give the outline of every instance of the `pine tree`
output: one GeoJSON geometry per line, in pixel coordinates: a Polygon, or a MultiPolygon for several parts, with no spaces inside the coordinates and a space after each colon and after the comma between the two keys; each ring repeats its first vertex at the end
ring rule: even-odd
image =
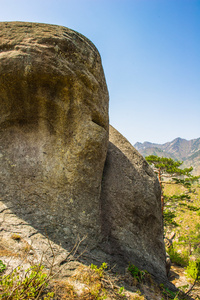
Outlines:
{"type": "Polygon", "coordinates": [[[163,178],[170,178],[173,183],[182,184],[182,185],[190,190],[191,186],[191,184],[198,180],[200,176],[192,176],[191,171],[192,173],[193,167],[188,168],[184,168],[184,169],[180,168],[183,163],[183,162],[176,160],[178,161],[176,161],[171,158],[161,157],[154,155],[149,155],[151,156],[146,156],[145,158],[149,164],[153,166],[154,171],[158,174],[158,179],[160,184],[161,190],[161,203],[162,213],[163,215],[164,205],[163,184],[163,178]]]}

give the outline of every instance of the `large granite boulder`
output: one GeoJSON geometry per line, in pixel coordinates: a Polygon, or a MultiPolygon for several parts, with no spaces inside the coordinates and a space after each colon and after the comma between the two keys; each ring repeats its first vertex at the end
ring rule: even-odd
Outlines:
{"type": "Polygon", "coordinates": [[[99,211],[102,174],[106,157],[108,138],[108,93],[99,53],[93,44],[85,37],[74,31],[64,27],[44,24],[16,22],[2,22],[0,26],[0,177],[0,197],[16,214],[30,222],[36,228],[55,240],[64,243],[73,244],[79,234],[80,238],[86,235],[90,237],[87,242],[93,247],[99,240],[100,234],[100,215],[99,211]]]}
{"type": "Polygon", "coordinates": [[[7,23],[0,23],[0,197],[3,204],[3,212],[7,211],[10,216],[16,215],[17,220],[24,220],[23,226],[15,222],[13,226],[22,231],[25,225],[29,228],[27,224],[36,229],[25,235],[30,238],[37,232],[47,236],[56,243],[67,249],[73,246],[77,238],[87,236],[82,245],[86,244],[88,248],[87,256],[102,263],[104,261],[126,266],[129,261],[147,270],[163,282],[166,278],[165,263],[159,184],[154,173],[139,153],[117,131],[110,127],[110,142],[108,146],[108,93],[100,58],[98,51],[90,41],[80,34],[64,27],[44,24],[15,22],[7,23]]]}
{"type": "Polygon", "coordinates": [[[103,242],[104,251],[115,257],[117,262],[125,261],[127,265],[131,262],[139,267],[148,271],[155,276],[158,281],[162,282],[166,281],[165,248],[164,246],[160,194],[160,188],[159,183],[155,174],[143,157],[138,152],[117,130],[110,126],[108,151],[103,176],[101,200],[102,212],[102,232],[104,235],[104,244],[103,242]]]}

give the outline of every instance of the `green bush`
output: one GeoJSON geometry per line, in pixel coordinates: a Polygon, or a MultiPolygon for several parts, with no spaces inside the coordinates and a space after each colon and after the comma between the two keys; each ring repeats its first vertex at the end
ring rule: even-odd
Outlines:
{"type": "Polygon", "coordinates": [[[176,299],[178,300],[177,296],[176,298],[177,295],[178,294],[172,291],[168,288],[165,286],[163,285],[165,284],[160,284],[160,287],[162,291],[163,295],[167,296],[167,300],[168,298],[172,299],[176,300],[176,299]]]}
{"type": "Polygon", "coordinates": [[[169,225],[170,224],[176,227],[180,226],[174,221],[174,219],[176,216],[177,215],[173,212],[170,212],[172,211],[166,209],[163,213],[164,221],[165,225],[169,225]]]}
{"type": "Polygon", "coordinates": [[[107,263],[104,262],[104,264],[103,262],[99,268],[95,265],[93,264],[91,264],[91,269],[94,270],[98,275],[99,273],[100,278],[103,277],[104,273],[104,272],[108,267],[107,263]]]}
{"type": "Polygon", "coordinates": [[[171,261],[176,264],[180,266],[184,266],[183,267],[188,265],[188,259],[189,259],[187,254],[181,254],[176,251],[177,250],[172,247],[171,246],[168,250],[168,253],[170,256],[171,261]]]}
{"type": "MultiPolygon", "coordinates": [[[[35,265],[26,270],[24,274],[20,267],[19,267],[9,274],[0,277],[0,299],[8,300],[14,300],[35,299],[41,299],[39,295],[42,295],[44,290],[48,285],[48,275],[43,272],[43,265],[35,265]]],[[[45,293],[43,299],[48,300],[52,299],[53,293],[45,293]]]]}
{"type": "Polygon", "coordinates": [[[186,270],[187,276],[193,279],[195,279],[199,281],[200,279],[200,259],[198,259],[194,261],[190,261],[188,266],[186,270]]]}
{"type": "Polygon", "coordinates": [[[176,200],[174,201],[181,200],[187,200],[191,199],[191,196],[186,194],[183,194],[179,195],[173,195],[169,197],[168,196],[169,200],[176,200]]]}
{"type": "Polygon", "coordinates": [[[199,211],[200,209],[200,208],[192,205],[187,205],[188,209],[192,211],[199,211]]]}
{"type": "Polygon", "coordinates": [[[141,270],[134,265],[130,263],[128,269],[128,270],[131,274],[133,277],[137,279],[137,281],[141,282],[144,278],[146,273],[148,272],[144,270],[141,270]]]}
{"type": "Polygon", "coordinates": [[[2,272],[6,269],[6,265],[2,262],[4,261],[0,260],[0,273],[4,273],[2,272]]]}

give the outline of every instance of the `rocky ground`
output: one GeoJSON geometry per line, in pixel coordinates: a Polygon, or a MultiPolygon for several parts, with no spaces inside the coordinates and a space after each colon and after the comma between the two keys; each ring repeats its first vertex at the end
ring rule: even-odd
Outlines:
{"type": "MultiPolygon", "coordinates": [[[[185,268],[173,264],[171,268],[170,275],[169,279],[176,287],[187,292],[192,286],[193,281],[190,280],[186,275],[185,268]]],[[[189,294],[193,299],[200,299],[200,284],[196,284],[189,294]]]]}
{"type": "MultiPolygon", "coordinates": [[[[55,244],[46,237],[40,234],[27,223],[17,217],[2,204],[0,210],[1,214],[0,245],[0,260],[5,264],[6,268],[2,276],[12,274],[13,270],[20,267],[19,276],[23,277],[29,267],[42,264],[47,275],[48,288],[46,288],[46,293],[53,292],[55,295],[45,299],[110,299],[124,299],[153,300],[170,299],[170,293],[166,288],[162,287],[155,283],[150,275],[146,274],[143,279],[138,281],[137,278],[132,276],[128,271],[124,274],[115,274],[110,270],[103,267],[97,268],[81,264],[78,260],[76,253],[79,246],[79,242],[77,242],[71,252],[68,252],[60,246],[55,244]]],[[[178,288],[189,283],[183,271],[183,268],[172,266],[170,279],[178,288]]],[[[198,299],[199,287],[196,287],[194,291],[190,294],[193,296],[189,299],[198,299]]],[[[4,290],[3,286],[0,286],[0,299],[9,299],[2,296],[4,290]]],[[[41,295],[38,299],[44,299],[41,295]]],[[[180,297],[174,299],[185,299],[180,297]]]]}
{"type": "MultiPolygon", "coordinates": [[[[0,201],[0,259],[6,267],[5,271],[1,275],[12,274],[13,270],[20,267],[19,273],[23,277],[29,267],[42,264],[47,275],[48,287],[47,292],[53,292],[54,296],[45,299],[55,299],[131,299],[146,300],[189,299],[200,299],[200,285],[196,285],[186,298],[180,291],[187,292],[191,287],[193,282],[188,279],[186,275],[185,268],[172,264],[169,280],[180,290],[176,299],[175,293],[170,292],[166,287],[158,285],[149,274],[145,274],[144,278],[138,281],[137,276],[132,276],[128,270],[125,274],[117,274],[113,272],[113,266],[107,268],[95,267],[91,268],[91,262],[83,264],[79,262],[79,255],[87,257],[86,253],[79,253],[78,251],[81,241],[77,240],[75,243],[74,248],[68,251],[59,245],[53,242],[45,236],[40,233],[28,223],[21,219],[17,216],[0,201]]],[[[0,285],[0,299],[7,299],[2,296],[4,289],[0,285]]],[[[37,299],[44,299],[42,296],[37,299]]]]}

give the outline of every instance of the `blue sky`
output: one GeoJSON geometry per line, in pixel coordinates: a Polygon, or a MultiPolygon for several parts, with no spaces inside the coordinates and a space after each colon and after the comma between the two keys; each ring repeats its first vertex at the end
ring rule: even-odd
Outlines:
{"type": "Polygon", "coordinates": [[[170,141],[177,137],[192,139],[200,137],[200,0],[33,0],[0,0],[0,21],[24,21],[48,23],[66,26],[81,33],[90,39],[97,47],[101,55],[110,97],[110,123],[117,129],[132,143],[148,141],[152,142],[163,143],[170,141]]]}

